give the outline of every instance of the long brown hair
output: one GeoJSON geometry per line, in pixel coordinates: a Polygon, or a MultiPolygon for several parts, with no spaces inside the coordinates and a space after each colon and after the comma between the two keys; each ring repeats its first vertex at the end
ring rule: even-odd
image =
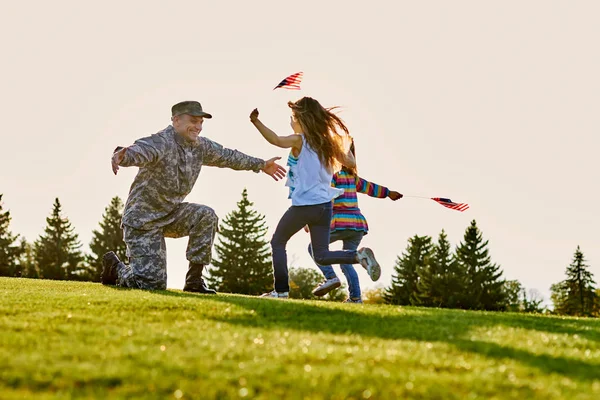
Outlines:
{"type": "Polygon", "coordinates": [[[304,136],[308,144],[317,154],[321,163],[331,171],[338,171],[341,167],[339,160],[344,159],[345,152],[343,148],[343,144],[344,138],[349,138],[349,132],[343,121],[336,115],[332,111],[339,107],[324,108],[316,99],[308,97],[304,97],[295,102],[288,102],[288,105],[302,128],[304,136]]]}
{"type": "MultiPolygon", "coordinates": [[[[354,176],[355,177],[357,177],[358,174],[356,164],[353,168],[345,167],[347,166],[342,166],[342,170],[354,176]]],[[[356,156],[354,140],[352,137],[351,140],[350,151],[355,158],[356,160],[356,156]]]]}

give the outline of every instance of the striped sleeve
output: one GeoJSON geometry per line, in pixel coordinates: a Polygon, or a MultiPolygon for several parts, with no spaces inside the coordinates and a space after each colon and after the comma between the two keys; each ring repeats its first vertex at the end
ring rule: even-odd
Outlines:
{"type": "Polygon", "coordinates": [[[381,198],[386,198],[389,194],[390,190],[386,187],[367,181],[359,176],[356,182],[357,192],[364,193],[372,197],[381,198]]]}

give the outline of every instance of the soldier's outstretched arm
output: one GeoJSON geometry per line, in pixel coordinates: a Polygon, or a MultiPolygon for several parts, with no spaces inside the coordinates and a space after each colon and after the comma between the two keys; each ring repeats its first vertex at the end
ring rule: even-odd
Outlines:
{"type": "Polygon", "coordinates": [[[112,169],[114,174],[116,175],[120,166],[126,167],[133,166],[141,167],[159,160],[164,150],[164,144],[160,138],[153,134],[152,136],[140,139],[134,142],[134,144],[128,147],[117,147],[114,152],[111,159],[112,169]]]}
{"type": "Polygon", "coordinates": [[[221,145],[209,139],[201,137],[204,153],[203,161],[204,165],[237,170],[248,170],[258,172],[262,171],[271,176],[276,180],[283,178],[286,172],[284,168],[275,162],[275,161],[281,158],[279,156],[266,161],[262,159],[250,156],[236,150],[225,148],[221,145]]]}

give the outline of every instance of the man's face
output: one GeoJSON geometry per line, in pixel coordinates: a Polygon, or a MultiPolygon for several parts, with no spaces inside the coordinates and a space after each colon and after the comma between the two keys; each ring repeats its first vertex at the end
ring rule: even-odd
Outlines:
{"type": "Polygon", "coordinates": [[[188,114],[182,114],[177,116],[173,117],[173,126],[176,132],[182,136],[186,140],[190,142],[196,141],[199,135],[202,130],[202,125],[205,117],[192,116],[188,114]]]}

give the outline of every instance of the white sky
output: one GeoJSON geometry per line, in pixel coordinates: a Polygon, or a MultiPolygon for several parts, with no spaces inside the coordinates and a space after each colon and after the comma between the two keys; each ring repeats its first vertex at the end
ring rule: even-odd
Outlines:
{"type": "MultiPolygon", "coordinates": [[[[600,176],[598,157],[600,122],[600,53],[598,49],[600,3],[593,1],[453,1],[392,1],[216,2],[106,1],[92,5],[74,1],[7,2],[0,15],[1,89],[0,193],[13,218],[11,229],[32,241],[42,233],[54,199],[58,196],[86,248],[110,198],[117,194],[125,199],[137,168],[122,169],[116,178],[109,167],[111,150],[168,126],[171,105],[181,100],[196,99],[215,117],[205,123],[203,134],[225,145],[264,158],[287,153],[266,143],[248,121],[249,111],[258,106],[263,122],[280,133],[289,133],[287,101],[309,94],[326,106],[339,105],[356,141],[360,175],[406,194],[445,197],[472,204],[466,213],[454,212],[427,200],[405,199],[396,202],[360,197],[360,205],[372,229],[362,243],[374,249],[384,269],[380,283],[389,285],[394,260],[414,234],[435,236],[444,228],[456,246],[473,218],[490,242],[492,260],[502,265],[506,278],[520,280],[526,287],[539,289],[547,298],[549,285],[561,280],[578,244],[600,283],[600,214],[597,210],[600,176]],[[302,92],[271,90],[284,76],[302,70],[305,74],[302,92]]],[[[187,201],[211,205],[222,218],[234,208],[244,187],[272,230],[289,204],[285,187],[262,174],[205,168],[187,201]]],[[[182,288],[187,265],[185,258],[186,239],[168,240],[169,287],[182,288]]],[[[313,265],[305,250],[308,238],[302,231],[289,243],[289,255],[301,266],[313,265]]],[[[363,288],[373,286],[365,272],[360,271],[363,288]]]]}

